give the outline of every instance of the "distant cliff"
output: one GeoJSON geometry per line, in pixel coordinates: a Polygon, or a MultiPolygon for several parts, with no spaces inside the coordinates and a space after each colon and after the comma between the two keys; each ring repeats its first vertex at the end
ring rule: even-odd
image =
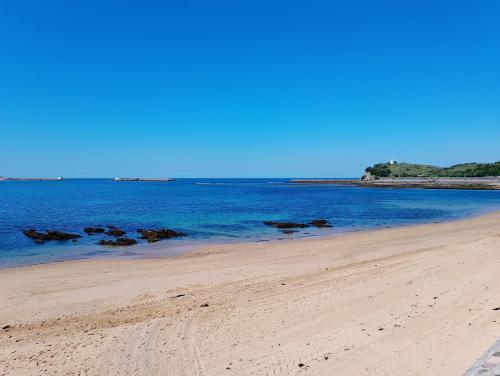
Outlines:
{"type": "Polygon", "coordinates": [[[379,163],[366,168],[364,178],[366,179],[375,178],[392,177],[396,178],[401,177],[487,177],[500,176],[500,161],[493,163],[467,163],[459,164],[448,167],[439,167],[430,165],[426,165],[406,163],[399,163],[392,161],[387,163],[379,163]]]}

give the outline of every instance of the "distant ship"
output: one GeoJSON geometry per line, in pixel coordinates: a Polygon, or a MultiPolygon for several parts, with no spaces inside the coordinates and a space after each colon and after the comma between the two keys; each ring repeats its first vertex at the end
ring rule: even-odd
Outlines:
{"type": "Polygon", "coordinates": [[[173,178],[168,177],[162,178],[128,178],[120,177],[116,177],[112,180],[117,181],[136,181],[149,182],[147,181],[154,182],[164,182],[175,181],[175,179],[173,178]]]}

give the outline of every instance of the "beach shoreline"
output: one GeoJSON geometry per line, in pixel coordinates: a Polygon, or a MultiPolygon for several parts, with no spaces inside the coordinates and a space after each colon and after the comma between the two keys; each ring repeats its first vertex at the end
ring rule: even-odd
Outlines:
{"type": "Polygon", "coordinates": [[[500,307],[500,275],[500,215],[499,211],[475,217],[445,222],[360,231],[302,239],[208,245],[175,257],[124,259],[98,259],[76,260],[0,269],[0,281],[4,290],[0,302],[0,373],[16,375],[53,373],[68,374],[151,374],[218,375],[222,373],[243,375],[272,373],[286,375],[309,371],[316,375],[338,374],[349,375],[407,374],[412,375],[462,375],[500,336],[500,316],[494,308],[500,307]]]}
{"type": "Polygon", "coordinates": [[[196,254],[201,249],[223,247],[234,245],[275,242],[289,242],[316,239],[326,239],[341,236],[346,234],[378,231],[386,229],[405,228],[424,225],[455,222],[467,220],[498,212],[500,213],[498,209],[483,210],[463,217],[456,218],[452,218],[416,223],[404,223],[397,225],[372,227],[366,228],[338,229],[334,227],[330,228],[307,228],[305,233],[284,234],[277,230],[274,235],[266,234],[268,235],[263,237],[257,236],[245,238],[236,238],[230,237],[224,238],[192,239],[186,238],[174,245],[168,241],[153,243],[140,244],[129,247],[105,247],[110,253],[95,255],[78,257],[51,261],[41,261],[29,263],[12,264],[0,265],[0,271],[4,269],[10,269],[32,267],[40,265],[55,264],[78,261],[103,260],[154,260],[164,258],[174,258],[188,255],[191,253],[196,254]],[[135,247],[141,247],[141,252],[129,253],[130,247],[133,251],[135,247]],[[123,250],[123,254],[119,253],[123,250]]]}

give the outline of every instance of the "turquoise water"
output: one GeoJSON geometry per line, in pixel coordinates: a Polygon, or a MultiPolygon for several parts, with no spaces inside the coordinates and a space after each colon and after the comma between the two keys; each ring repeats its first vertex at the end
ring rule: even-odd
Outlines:
{"type": "Polygon", "coordinates": [[[73,259],[99,257],[137,257],[176,254],[191,248],[192,244],[203,244],[207,242],[256,241],[290,237],[261,223],[265,220],[307,221],[317,218],[328,219],[334,227],[330,230],[304,229],[292,237],[314,236],[346,231],[457,219],[500,209],[500,191],[393,189],[376,189],[341,186],[299,186],[287,184],[288,179],[180,179],[174,182],[115,182],[109,179],[69,179],[62,181],[31,182],[13,181],[0,182],[0,267],[73,259]],[[83,236],[76,245],[69,242],[48,242],[39,246],[21,233],[24,228],[55,229],[83,234],[83,226],[115,225],[128,232],[130,237],[137,237],[136,229],[166,227],[189,233],[187,238],[167,240],[151,245],[145,244],[124,248],[112,249],[95,245],[101,236],[83,236]]]}

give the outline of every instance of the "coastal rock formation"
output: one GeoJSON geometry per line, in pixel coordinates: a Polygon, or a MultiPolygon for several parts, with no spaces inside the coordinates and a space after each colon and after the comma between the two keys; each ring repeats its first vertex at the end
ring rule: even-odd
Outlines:
{"type": "Polygon", "coordinates": [[[97,233],[104,233],[105,231],[105,229],[100,227],[85,227],[83,231],[90,235],[97,233]]]}
{"type": "Polygon", "coordinates": [[[314,219],[316,220],[312,220],[309,224],[318,228],[329,228],[333,227],[327,220],[321,219],[314,219]]]}
{"type": "Polygon", "coordinates": [[[115,227],[111,228],[110,226],[111,229],[105,233],[108,235],[118,237],[125,235],[126,232],[122,230],[115,227]]]}
{"type": "Polygon", "coordinates": [[[81,235],[69,233],[53,230],[49,230],[46,232],[40,232],[33,229],[26,229],[22,231],[24,235],[33,239],[38,243],[41,244],[49,240],[69,240],[79,238],[81,237],[81,235]]]}
{"type": "Polygon", "coordinates": [[[49,230],[47,233],[49,240],[68,240],[78,238],[82,237],[80,236],[82,235],[63,232],[62,231],[49,230]]]}
{"type": "Polygon", "coordinates": [[[180,232],[168,229],[151,230],[143,229],[138,229],[137,232],[141,234],[141,239],[145,239],[149,242],[156,242],[161,240],[170,238],[187,236],[187,234],[180,232]]]}
{"type": "Polygon", "coordinates": [[[290,229],[301,228],[306,228],[312,226],[319,228],[329,228],[333,227],[327,220],[323,219],[315,219],[307,223],[284,222],[276,221],[263,221],[263,224],[269,226],[282,230],[282,232],[286,234],[290,234],[296,231],[290,229]]]}
{"type": "Polygon", "coordinates": [[[285,234],[292,234],[298,232],[298,231],[290,229],[282,229],[281,231],[285,234]]]}
{"type": "Polygon", "coordinates": [[[137,240],[123,237],[120,237],[115,240],[101,240],[97,243],[100,245],[107,246],[129,246],[137,244],[137,240]]]}
{"type": "Polygon", "coordinates": [[[366,170],[361,178],[362,181],[372,181],[376,180],[375,177],[369,172],[367,171],[366,170]]]}
{"type": "Polygon", "coordinates": [[[310,226],[309,224],[299,223],[289,222],[269,221],[263,221],[263,224],[269,226],[274,227],[280,229],[302,228],[306,228],[310,226]]]}
{"type": "Polygon", "coordinates": [[[33,229],[27,229],[23,230],[23,232],[24,235],[33,239],[38,243],[42,243],[46,240],[48,240],[47,235],[46,233],[42,233],[37,231],[33,229]]]}

